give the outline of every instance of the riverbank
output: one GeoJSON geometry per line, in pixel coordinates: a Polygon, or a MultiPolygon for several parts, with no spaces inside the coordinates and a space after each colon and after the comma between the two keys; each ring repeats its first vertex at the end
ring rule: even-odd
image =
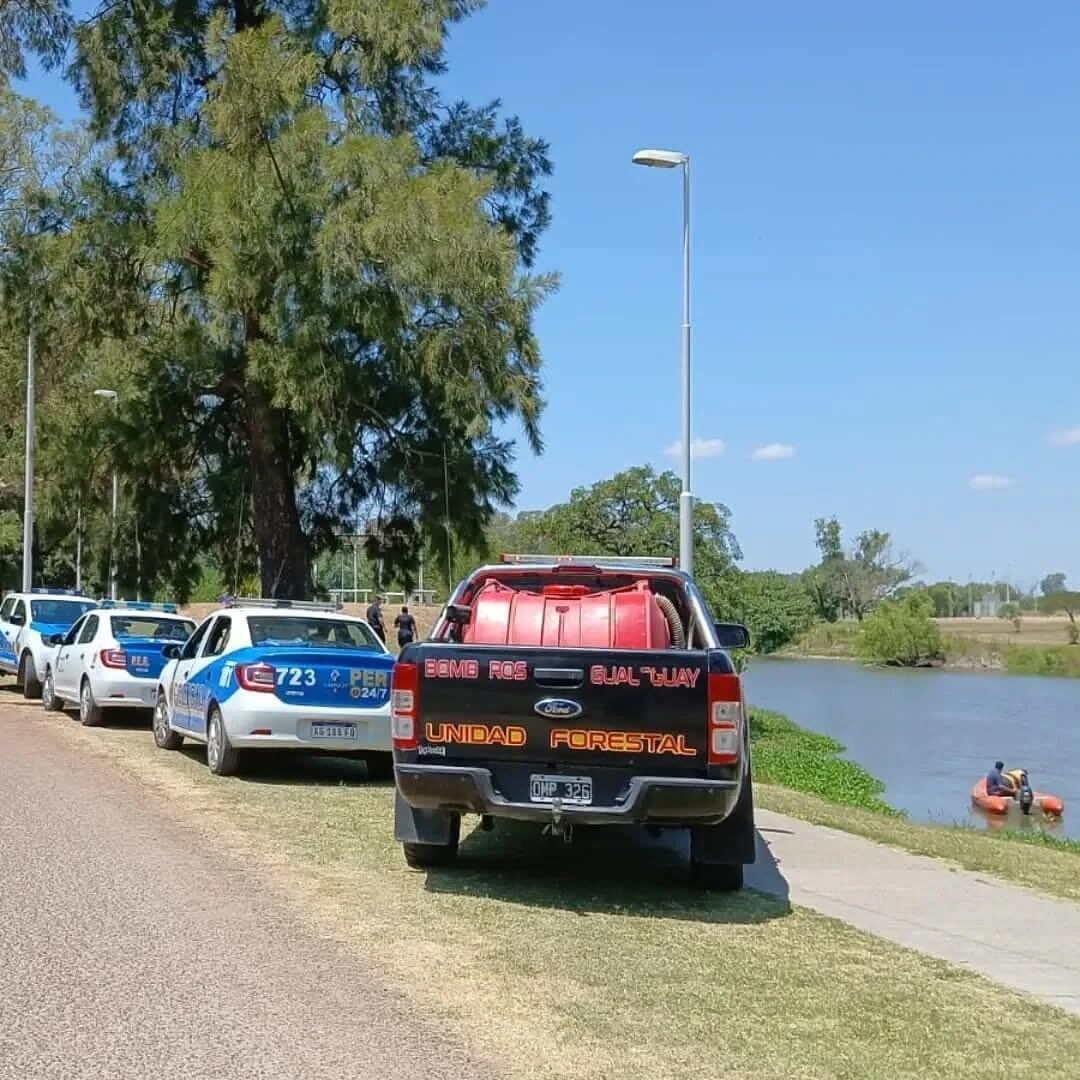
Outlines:
{"type": "MultiPolygon", "coordinates": [[[[946,619],[935,620],[942,632],[945,651],[942,669],[995,671],[1025,675],[1038,675],[1080,678],[1080,647],[1065,642],[1066,633],[1057,620],[1039,620],[1028,618],[1022,620],[1019,632],[1011,623],[1002,620],[946,619]]],[[[824,660],[855,660],[859,626],[857,622],[817,623],[798,639],[775,655],[791,659],[824,660]]]]}
{"type": "Polygon", "coordinates": [[[969,870],[985,872],[1069,900],[1080,901],[1080,841],[1056,838],[1042,831],[1021,831],[1004,828],[986,831],[960,825],[948,826],[912,822],[881,799],[885,786],[865,768],[842,757],[844,746],[829,736],[807,731],[779,713],[751,707],[751,725],[756,803],[764,808],[851,833],[916,854],[942,858],[969,870]]]}

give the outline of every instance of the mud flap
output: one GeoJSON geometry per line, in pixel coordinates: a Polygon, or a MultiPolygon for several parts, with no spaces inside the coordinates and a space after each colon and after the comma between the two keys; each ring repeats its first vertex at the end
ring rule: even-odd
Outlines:
{"type": "Polygon", "coordinates": [[[447,845],[451,843],[454,823],[454,815],[448,812],[414,808],[405,801],[399,791],[395,791],[395,838],[398,842],[437,845],[447,845]]]}
{"type": "Polygon", "coordinates": [[[692,857],[695,862],[722,864],[753,864],[756,859],[756,839],[754,826],[752,780],[748,772],[743,784],[737,804],[730,815],[720,825],[691,828],[692,857]]]}

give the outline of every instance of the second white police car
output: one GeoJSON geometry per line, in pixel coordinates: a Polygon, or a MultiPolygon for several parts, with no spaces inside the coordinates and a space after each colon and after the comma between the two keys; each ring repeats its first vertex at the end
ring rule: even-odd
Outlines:
{"type": "Polygon", "coordinates": [[[291,749],[363,756],[372,778],[389,779],[393,774],[390,722],[390,687],[394,658],[364,620],[344,614],[334,606],[303,602],[240,599],[208,616],[184,645],[166,646],[168,661],[159,678],[153,725],[155,743],[162,749],[177,750],[186,738],[207,745],[207,766],[217,775],[236,773],[242,752],[254,749],[291,749]]]}
{"type": "Polygon", "coordinates": [[[51,650],[44,660],[42,700],[45,711],[58,711],[77,703],[80,721],[88,727],[101,724],[108,709],[153,709],[157,698],[157,680],[165,664],[164,648],[168,643],[183,644],[195,629],[195,621],[177,614],[177,605],[104,600],[85,614],[65,633],[51,635],[45,639],[51,650]]]}

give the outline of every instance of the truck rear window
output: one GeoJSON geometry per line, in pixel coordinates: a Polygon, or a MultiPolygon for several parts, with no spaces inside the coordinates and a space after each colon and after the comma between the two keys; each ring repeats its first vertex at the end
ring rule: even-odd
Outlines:
{"type": "Polygon", "coordinates": [[[383,652],[384,648],[371,629],[363,622],[317,617],[285,617],[269,616],[248,616],[248,625],[253,646],[273,646],[356,649],[383,652]]]}

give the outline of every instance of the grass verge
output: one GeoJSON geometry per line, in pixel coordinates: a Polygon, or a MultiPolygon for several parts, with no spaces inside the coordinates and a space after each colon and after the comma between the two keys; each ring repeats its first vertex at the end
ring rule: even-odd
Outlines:
{"type": "Polygon", "coordinates": [[[145,730],[83,729],[64,719],[20,709],[25,718],[48,724],[74,745],[117,763],[173,813],[203,829],[245,861],[257,865],[324,930],[362,953],[429,1020],[446,1025],[513,1078],[597,1080],[637,1074],[665,1080],[689,1080],[722,1073],[750,1080],[850,1080],[965,1075],[977,1070],[982,1078],[1068,1074],[1080,1054],[1080,1021],[978,977],[761,894],[703,895],[685,888],[685,854],[679,843],[644,840],[638,832],[584,831],[571,847],[545,840],[533,829],[502,828],[465,837],[459,869],[423,874],[406,871],[392,833],[392,788],[365,783],[363,766],[327,759],[261,758],[245,778],[211,778],[199,754],[158,752],[145,730]]]}

